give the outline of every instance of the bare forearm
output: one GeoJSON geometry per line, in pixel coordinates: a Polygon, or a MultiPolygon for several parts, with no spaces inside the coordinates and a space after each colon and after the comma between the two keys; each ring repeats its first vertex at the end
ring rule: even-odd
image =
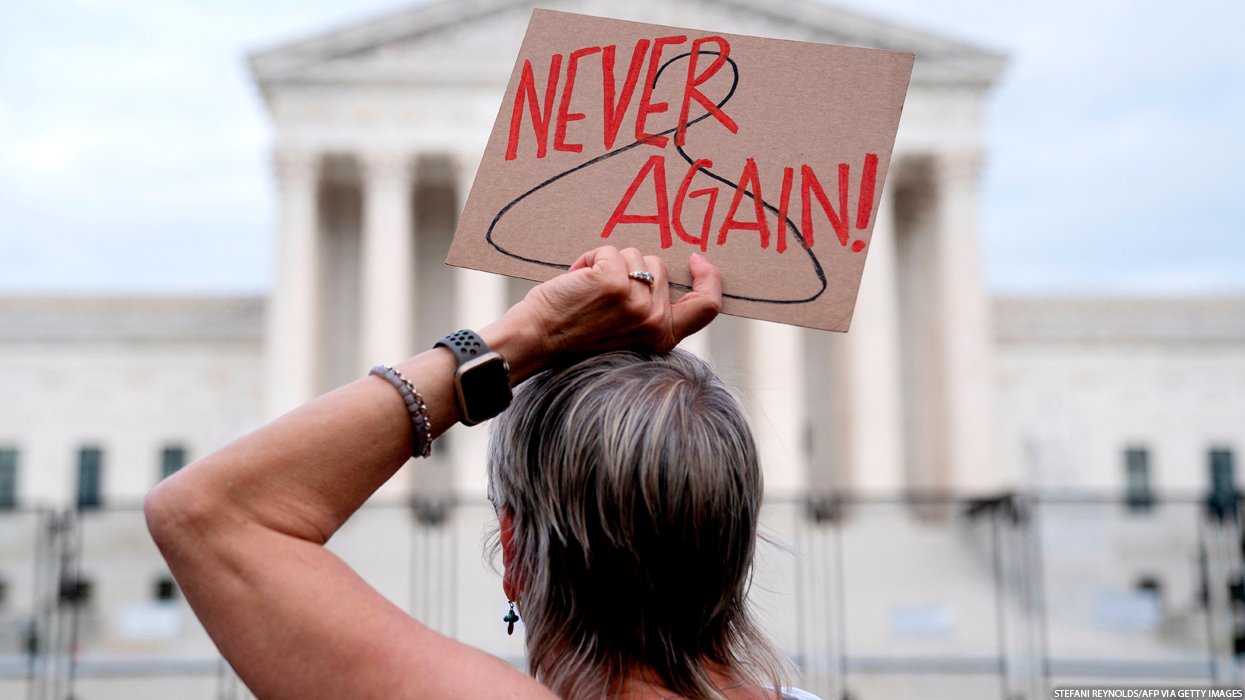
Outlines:
{"type": "MultiPolygon", "coordinates": [[[[312,542],[322,543],[373,493],[403,465],[410,454],[412,426],[400,395],[382,379],[368,376],[317,399],[215,453],[159,485],[148,498],[148,513],[158,542],[165,519],[176,523],[190,510],[226,523],[246,521],[312,542]]],[[[655,289],[628,278],[628,269],[643,269],[646,263],[637,251],[602,248],[582,256],[565,275],[537,287],[525,300],[479,334],[510,363],[512,384],[541,369],[558,352],[593,352],[621,347],[672,348],[681,338],[708,323],[720,306],[720,276],[708,262],[692,256],[693,291],[671,305],[663,266],[657,258],[647,259],[659,275],[655,289]]],[[[423,393],[435,437],[460,419],[452,388],[455,362],[452,352],[441,348],[416,355],[397,366],[423,393]]]]}
{"type": "MultiPolygon", "coordinates": [[[[314,400],[216,452],[162,483],[148,498],[149,511],[154,517],[153,528],[159,528],[164,509],[189,510],[228,522],[248,521],[302,539],[323,544],[333,532],[406,462],[411,452],[412,423],[398,392],[384,380],[369,375],[314,400]]],[[[417,386],[427,405],[434,435],[439,435],[459,420],[452,382],[456,361],[447,349],[426,351],[395,366],[417,386]]],[[[515,321],[494,324],[480,331],[487,343],[513,362],[512,381],[517,382],[541,366],[540,346],[515,321]]],[[[177,519],[194,513],[173,514],[177,519]]]]}

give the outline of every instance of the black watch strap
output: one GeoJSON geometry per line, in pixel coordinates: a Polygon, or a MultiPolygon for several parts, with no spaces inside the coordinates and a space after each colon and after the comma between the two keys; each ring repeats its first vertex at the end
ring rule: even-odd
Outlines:
{"type": "Polygon", "coordinates": [[[474,425],[497,415],[509,405],[512,399],[509,376],[509,368],[503,357],[490,349],[480,336],[470,330],[464,329],[451,334],[438,341],[434,347],[445,347],[455,354],[457,365],[454,378],[455,393],[460,411],[460,421],[467,425],[474,425]]]}
{"type": "Polygon", "coordinates": [[[473,331],[468,329],[463,329],[443,337],[433,347],[445,347],[451,350],[455,355],[458,365],[461,365],[474,358],[492,352],[481,337],[473,331]]]}

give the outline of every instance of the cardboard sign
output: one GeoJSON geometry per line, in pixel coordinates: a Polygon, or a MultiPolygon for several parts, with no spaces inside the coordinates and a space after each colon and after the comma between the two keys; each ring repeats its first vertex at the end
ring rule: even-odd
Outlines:
{"type": "Polygon", "coordinates": [[[839,331],[848,329],[914,58],[912,54],[732,35],[537,10],[533,14],[492,133],[446,262],[533,280],[551,279],[587,250],[606,244],[636,248],[665,259],[675,297],[689,289],[688,256],[697,250],[723,270],[724,313],[839,331]]]}

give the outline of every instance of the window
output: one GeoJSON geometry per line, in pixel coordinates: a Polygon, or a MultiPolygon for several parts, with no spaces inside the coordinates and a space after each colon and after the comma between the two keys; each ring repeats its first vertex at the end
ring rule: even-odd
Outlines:
{"type": "Polygon", "coordinates": [[[103,454],[101,449],[97,447],[85,447],[79,450],[77,492],[77,507],[82,508],[98,508],[101,504],[101,490],[103,459],[103,454]]]}
{"type": "Polygon", "coordinates": [[[156,579],[153,588],[153,596],[156,601],[161,602],[169,602],[176,599],[177,587],[175,581],[169,576],[161,576],[156,579]]]}
{"type": "Polygon", "coordinates": [[[1151,595],[1161,600],[1163,591],[1162,583],[1159,577],[1151,575],[1143,575],[1136,580],[1134,586],[1134,590],[1138,592],[1151,595]]]}
{"type": "Polygon", "coordinates": [[[59,591],[59,600],[63,603],[74,605],[84,605],[91,603],[93,588],[93,583],[89,578],[68,574],[60,580],[59,591]]]}
{"type": "Polygon", "coordinates": [[[1125,471],[1125,500],[1130,511],[1137,512],[1149,511],[1153,504],[1154,498],[1151,484],[1150,463],[1150,456],[1148,448],[1133,446],[1124,450],[1125,471]]]}
{"type": "Polygon", "coordinates": [[[161,468],[160,479],[166,478],[181,469],[186,463],[186,451],[184,447],[176,445],[168,445],[163,448],[161,454],[161,468]]]}
{"type": "Polygon", "coordinates": [[[0,509],[14,509],[17,504],[17,484],[18,450],[11,448],[0,448],[0,509]]]}
{"type": "Polygon", "coordinates": [[[1218,448],[1209,450],[1210,489],[1209,504],[1212,512],[1224,517],[1229,517],[1235,515],[1237,502],[1234,468],[1234,453],[1229,449],[1218,448]]]}

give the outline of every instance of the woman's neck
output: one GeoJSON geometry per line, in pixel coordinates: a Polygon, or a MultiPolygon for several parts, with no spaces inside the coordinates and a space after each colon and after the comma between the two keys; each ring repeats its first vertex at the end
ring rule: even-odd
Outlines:
{"type": "MultiPolygon", "coordinates": [[[[668,688],[658,675],[649,669],[622,680],[618,685],[616,692],[610,695],[611,699],[626,700],[681,700],[683,696],[668,688]]],[[[725,669],[710,669],[708,673],[711,684],[728,698],[743,700],[765,697],[763,691],[756,685],[725,669]]]]}

